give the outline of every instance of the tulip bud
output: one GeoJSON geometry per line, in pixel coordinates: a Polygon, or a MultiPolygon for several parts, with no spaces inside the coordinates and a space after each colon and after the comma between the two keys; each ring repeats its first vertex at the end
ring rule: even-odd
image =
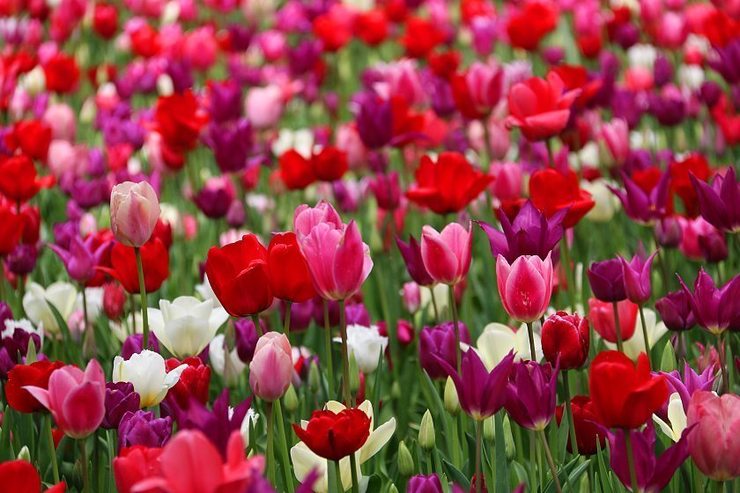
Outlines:
{"type": "Polygon", "coordinates": [[[356,359],[353,352],[350,352],[349,357],[349,366],[350,376],[349,378],[350,390],[352,393],[356,393],[360,387],[359,369],[357,363],[356,359]]]}
{"type": "Polygon", "coordinates": [[[418,438],[419,445],[426,450],[432,450],[435,446],[435,432],[433,419],[429,410],[427,410],[424,414],[421,420],[418,438]]]}
{"type": "Polygon", "coordinates": [[[131,182],[124,182],[115,186],[111,193],[110,208],[111,228],[117,240],[127,246],[140,247],[149,240],[153,232],[160,214],[159,202],[155,191],[148,182],[135,183],[131,182]]]}
{"type": "Polygon", "coordinates": [[[484,420],[483,425],[483,435],[486,440],[492,440],[495,438],[495,434],[494,417],[492,416],[484,420]]]}
{"type": "Polygon", "coordinates": [[[505,449],[506,456],[508,460],[512,460],[515,456],[516,452],[516,449],[512,432],[511,425],[508,415],[504,415],[503,422],[505,449]]]}
{"type": "Polygon", "coordinates": [[[398,493],[398,491],[397,487],[393,484],[391,484],[388,490],[388,493],[398,493]]]}
{"type": "Polygon", "coordinates": [[[293,374],[292,353],[290,343],[285,335],[274,332],[266,332],[258,341],[250,367],[249,382],[253,392],[262,399],[268,402],[272,402],[282,396],[291,384],[293,374]]]}
{"type": "Polygon", "coordinates": [[[415,471],[415,466],[413,458],[410,452],[404,442],[400,442],[398,449],[398,471],[401,476],[411,476],[415,471]]]}
{"type": "Polygon", "coordinates": [[[444,406],[447,412],[451,414],[452,416],[456,416],[460,409],[459,399],[457,393],[454,383],[450,377],[448,377],[445,385],[444,392],[444,406]]]}
{"type": "Polygon", "coordinates": [[[672,342],[668,340],[665,345],[662,355],[660,363],[660,369],[664,372],[669,372],[673,371],[677,369],[676,361],[676,357],[672,342]]]}
{"type": "Polygon", "coordinates": [[[27,462],[31,462],[31,458],[30,453],[28,446],[24,445],[19,452],[17,456],[17,460],[22,460],[27,462]]]}
{"type": "Polygon", "coordinates": [[[321,376],[317,364],[311,361],[309,368],[308,376],[308,380],[309,390],[313,393],[317,393],[320,388],[321,376]]]}
{"type": "Polygon", "coordinates": [[[393,399],[397,399],[401,397],[402,396],[402,392],[399,383],[396,381],[394,381],[391,388],[391,396],[393,399]]]}
{"type": "Polygon", "coordinates": [[[284,409],[288,412],[291,413],[295,412],[298,408],[299,402],[294,386],[290,385],[283,398],[284,409]]]}

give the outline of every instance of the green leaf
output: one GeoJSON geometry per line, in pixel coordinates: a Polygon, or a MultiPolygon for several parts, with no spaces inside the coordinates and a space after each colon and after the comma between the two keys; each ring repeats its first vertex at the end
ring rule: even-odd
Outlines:
{"type": "Polygon", "coordinates": [[[447,442],[447,448],[448,456],[450,456],[452,448],[457,445],[451,443],[451,435],[448,428],[445,409],[442,401],[432,381],[429,376],[425,371],[421,370],[423,376],[422,381],[422,391],[428,404],[434,415],[436,423],[440,423],[442,427],[442,432],[447,442]]]}
{"type": "Polygon", "coordinates": [[[64,352],[69,363],[75,363],[82,367],[81,346],[73,341],[67,324],[56,307],[47,300],[47,304],[51,311],[62,333],[63,337],[62,344],[64,352]]]}
{"type": "Polygon", "coordinates": [[[606,466],[604,456],[605,455],[604,451],[601,447],[600,443],[597,439],[597,459],[599,471],[598,477],[602,483],[602,491],[605,493],[608,491],[609,493],[613,493],[614,491],[612,487],[611,479],[609,476],[609,471],[606,466]]]}
{"type": "Polygon", "coordinates": [[[668,372],[676,370],[676,356],[674,350],[673,345],[669,339],[665,345],[662,354],[660,365],[660,369],[663,371],[668,372]]]}
{"type": "Polygon", "coordinates": [[[443,465],[445,470],[447,474],[453,482],[461,486],[466,491],[470,489],[470,483],[466,475],[456,468],[455,466],[445,459],[442,459],[443,465]]]}
{"type": "Polygon", "coordinates": [[[525,483],[527,486],[527,491],[529,491],[529,476],[527,470],[520,463],[516,461],[512,461],[511,465],[514,472],[516,476],[516,480],[517,484],[525,483]]]}
{"type": "Polygon", "coordinates": [[[494,473],[495,483],[495,493],[509,493],[509,483],[510,485],[508,466],[506,455],[505,436],[503,422],[503,411],[499,411],[494,418],[495,452],[494,457],[495,469],[494,473]]]}

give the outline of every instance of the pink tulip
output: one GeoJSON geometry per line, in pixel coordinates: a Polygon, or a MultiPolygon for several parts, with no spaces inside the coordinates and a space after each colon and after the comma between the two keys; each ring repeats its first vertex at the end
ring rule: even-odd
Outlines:
{"type": "Polygon", "coordinates": [[[265,129],[270,127],[277,123],[282,114],[283,108],[283,97],[282,90],[278,86],[273,84],[266,87],[256,87],[251,89],[246,97],[245,110],[247,117],[256,129],[265,129]]]}
{"type": "Polygon", "coordinates": [[[255,395],[266,401],[271,402],[281,397],[289,387],[293,374],[292,351],[289,341],[285,335],[274,332],[266,332],[257,342],[252,360],[250,364],[250,373],[249,378],[250,386],[255,395]]]}
{"type": "Polygon", "coordinates": [[[699,470],[712,479],[718,481],[732,480],[740,475],[740,439],[740,396],[733,394],[725,394],[720,397],[709,391],[699,391],[692,394],[687,416],[687,423],[689,428],[693,427],[688,437],[689,452],[699,470]]]}
{"type": "Polygon", "coordinates": [[[342,229],[344,226],[340,216],[330,203],[322,200],[314,207],[303,204],[296,208],[294,214],[294,231],[296,234],[299,242],[308,235],[314,227],[323,222],[328,223],[338,229],[342,229]]]}
{"type": "Polygon", "coordinates": [[[544,261],[536,255],[523,255],[519,257],[510,265],[502,255],[498,255],[496,265],[498,291],[505,309],[510,316],[518,321],[530,323],[538,319],[545,313],[551,297],[553,281],[553,269],[551,257],[549,253],[544,261]]]}
{"type": "Polygon", "coordinates": [[[450,285],[458,284],[467,274],[471,263],[472,231],[469,224],[467,229],[458,223],[453,222],[447,225],[441,232],[437,232],[433,227],[427,225],[423,227],[421,241],[421,254],[424,265],[432,278],[437,282],[450,285]]]}
{"type": "Polygon", "coordinates": [[[496,178],[489,187],[495,197],[502,201],[508,201],[518,199],[522,195],[523,174],[521,165],[517,163],[506,162],[504,163],[495,163],[491,165],[490,171],[496,178]]]}
{"type": "Polygon", "coordinates": [[[131,182],[124,182],[115,186],[112,190],[110,204],[111,227],[112,231],[119,242],[127,246],[140,247],[150,239],[160,214],[159,202],[155,191],[148,182],[135,183],[131,182]]]}
{"type": "Polygon", "coordinates": [[[218,45],[212,28],[208,27],[203,27],[193,30],[189,35],[185,37],[183,45],[183,52],[185,59],[189,61],[192,67],[197,70],[204,71],[211,67],[215,63],[218,52],[218,45]]]}
{"type": "Polygon", "coordinates": [[[105,378],[100,364],[95,360],[90,360],[84,372],[73,365],[68,365],[54,371],[49,379],[48,390],[39,387],[29,386],[24,387],[28,392],[50,411],[59,429],[72,438],[79,439],[87,437],[99,427],[104,417],[105,411],[105,378]]]}
{"type": "Polygon", "coordinates": [[[630,149],[629,138],[629,129],[626,121],[622,119],[616,119],[604,124],[601,129],[601,136],[616,164],[622,164],[628,158],[630,149]]]}
{"type": "Polygon", "coordinates": [[[44,122],[48,124],[52,130],[52,138],[58,140],[65,140],[71,142],[75,139],[76,125],[75,114],[69,105],[61,103],[58,104],[51,104],[46,110],[43,117],[44,122]]]}

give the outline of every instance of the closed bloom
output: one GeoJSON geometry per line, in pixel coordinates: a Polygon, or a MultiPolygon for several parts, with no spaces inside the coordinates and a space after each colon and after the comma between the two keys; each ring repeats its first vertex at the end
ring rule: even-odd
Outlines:
{"type": "Polygon", "coordinates": [[[268,332],[259,338],[250,366],[249,382],[253,392],[259,397],[266,401],[271,402],[281,397],[290,385],[293,374],[292,353],[290,343],[285,335],[274,332],[268,332]]]}
{"type": "MultiPolygon", "coordinates": [[[[6,491],[10,491],[18,493],[36,493],[42,491],[42,483],[38,472],[35,466],[26,460],[18,459],[0,463],[0,483],[6,491]]],[[[66,484],[62,482],[52,487],[43,491],[46,493],[64,493],[66,490],[66,484]]]]}
{"type": "Polygon", "coordinates": [[[134,354],[126,361],[120,356],[116,356],[113,363],[112,382],[129,382],[133,384],[135,390],[140,396],[140,407],[145,408],[157,405],[163,400],[167,393],[178,381],[181,373],[186,369],[188,365],[181,365],[170,372],[166,372],[164,357],[157,353],[146,349],[134,354]]]}
{"type": "Polygon", "coordinates": [[[496,269],[498,291],[505,309],[510,316],[519,321],[528,323],[538,319],[545,313],[551,297],[553,280],[553,268],[549,253],[544,260],[537,256],[524,255],[518,258],[510,265],[502,255],[497,256],[496,269]]]}
{"type": "Polygon", "coordinates": [[[736,275],[721,288],[717,287],[710,275],[705,272],[702,268],[697,276],[692,293],[681,278],[679,277],[684,292],[690,296],[690,301],[697,324],[709,332],[716,335],[722,333],[725,329],[736,330],[740,327],[740,275],[736,275]]]}
{"type": "Polygon", "coordinates": [[[440,233],[428,225],[423,227],[421,242],[421,253],[425,268],[436,282],[451,285],[455,285],[464,279],[468,272],[471,263],[472,231],[469,224],[467,229],[455,222],[448,224],[440,233]]]}
{"type": "MultiPolygon", "coordinates": [[[[439,364],[440,360],[444,361],[452,367],[457,367],[457,353],[455,345],[455,337],[454,324],[449,322],[433,327],[425,327],[419,334],[419,361],[422,368],[433,379],[442,379],[447,377],[447,373],[445,368],[439,364]]],[[[469,340],[467,328],[463,324],[459,322],[460,334],[461,341],[469,340]]]]}
{"type": "MultiPolygon", "coordinates": [[[[571,399],[571,407],[573,415],[577,446],[579,453],[585,455],[592,455],[598,452],[597,442],[603,451],[605,444],[605,434],[600,430],[599,419],[592,401],[588,396],[579,395],[575,396],[571,399]]],[[[558,424],[562,422],[564,404],[556,407],[556,416],[558,424]]],[[[574,451],[569,436],[567,447],[569,451],[574,451]]]]}
{"type": "Polygon", "coordinates": [[[59,334],[60,328],[49,305],[54,306],[61,316],[64,321],[68,320],[74,309],[77,293],[76,289],[72,284],[60,282],[53,283],[46,288],[36,283],[31,282],[26,288],[26,292],[23,298],[23,307],[26,314],[32,323],[36,326],[42,326],[47,333],[52,334],[59,334]]]}
{"type": "Polygon", "coordinates": [[[117,240],[127,246],[140,247],[149,240],[153,232],[160,214],[159,200],[152,186],[144,181],[139,183],[125,182],[116,185],[111,192],[110,208],[111,228],[117,240]]]}
{"type": "Polygon", "coordinates": [[[42,389],[48,389],[49,379],[54,371],[64,366],[63,362],[53,362],[42,360],[27,365],[21,364],[16,365],[7,373],[7,380],[4,387],[5,396],[7,404],[15,410],[22,413],[30,413],[43,410],[45,406],[26,390],[26,387],[31,386],[42,389]]]}
{"type": "Polygon", "coordinates": [[[432,474],[428,475],[417,475],[410,478],[407,484],[407,493],[442,493],[444,490],[437,474],[432,474]]]}
{"type": "Polygon", "coordinates": [[[667,422],[662,419],[658,414],[653,414],[653,421],[659,426],[663,433],[667,436],[674,442],[678,442],[681,438],[685,429],[687,428],[687,416],[679,393],[675,392],[670,395],[666,411],[667,422]]]}
{"type": "MultiPolygon", "coordinates": [[[[635,323],[631,337],[623,340],[623,353],[630,357],[631,359],[636,361],[638,357],[641,353],[646,353],[655,346],[668,331],[664,323],[658,321],[655,311],[644,307],[643,312],[644,316],[649,348],[645,348],[645,339],[641,329],[641,323],[639,319],[635,319],[635,323]]],[[[616,344],[607,340],[604,344],[610,349],[616,349],[616,344]]]]}
{"type": "Polygon", "coordinates": [[[676,331],[683,331],[691,329],[696,325],[696,321],[691,304],[691,295],[682,289],[681,290],[670,292],[656,302],[655,307],[664,323],[669,330],[676,331]]]}
{"type": "Polygon", "coordinates": [[[558,368],[553,369],[548,363],[542,364],[530,361],[514,363],[510,379],[505,391],[506,397],[505,407],[509,415],[516,423],[528,429],[537,431],[545,429],[554,415],[556,402],[556,393],[558,368]]]}
{"type": "Polygon", "coordinates": [[[54,371],[49,379],[48,390],[43,388],[31,386],[25,387],[40,403],[50,411],[59,429],[72,438],[79,439],[87,437],[99,427],[105,414],[105,378],[100,364],[95,360],[90,360],[84,372],[75,366],[69,365],[54,371]]]}
{"type": "Polygon", "coordinates": [[[591,397],[602,424],[607,427],[631,429],[640,427],[668,400],[668,387],[663,376],[650,374],[648,357],[643,353],[639,357],[636,365],[629,357],[618,351],[603,351],[594,358],[589,371],[589,385],[591,397]]]}
{"type": "Polygon", "coordinates": [[[212,300],[200,301],[194,297],[186,296],[181,296],[171,302],[167,300],[160,300],[160,309],[148,308],[150,328],[162,345],[175,356],[181,358],[200,354],[215,336],[218,329],[228,319],[228,315],[222,307],[214,308],[212,300]]]}
{"type": "Polygon", "coordinates": [[[740,431],[740,396],[733,394],[725,394],[720,397],[709,391],[699,391],[692,396],[689,406],[687,419],[689,427],[694,427],[688,439],[689,451],[693,460],[702,473],[717,481],[732,480],[740,475],[740,442],[737,438],[740,431]]]}
{"type": "MultiPolygon", "coordinates": [[[[388,337],[381,336],[378,327],[374,325],[369,327],[364,326],[357,324],[347,325],[347,344],[349,352],[353,355],[360,371],[366,375],[375,371],[379,363],[380,357],[386,350],[388,343],[388,337]]],[[[341,342],[341,338],[334,338],[335,342],[341,342]]]]}
{"type": "Polygon", "coordinates": [[[587,272],[588,277],[592,292],[598,300],[608,302],[621,301],[627,298],[624,280],[624,272],[620,259],[616,258],[592,263],[587,272]]]}
{"type": "MultiPolygon", "coordinates": [[[[166,246],[160,238],[155,237],[140,247],[140,251],[144,272],[144,283],[146,292],[150,293],[158,290],[169,275],[169,253],[166,246]]],[[[97,269],[110,275],[118,281],[129,294],[140,293],[137,265],[134,248],[116,242],[111,249],[111,267],[98,267],[97,269]]]]}
{"type": "Polygon", "coordinates": [[[575,314],[570,315],[565,312],[560,311],[547,318],[542,327],[542,345],[545,358],[553,365],[558,363],[561,370],[580,368],[585,362],[588,356],[589,346],[589,327],[588,320],[575,314]]]}
{"type": "Polygon", "coordinates": [[[406,265],[407,271],[412,279],[417,285],[424,286],[431,286],[435,281],[427,270],[424,264],[421,251],[421,246],[413,236],[409,236],[408,243],[403,242],[400,238],[396,237],[396,243],[406,265]]]}
{"type": "Polygon", "coordinates": [[[651,296],[651,264],[658,252],[654,252],[650,257],[646,258],[640,254],[635,255],[632,260],[628,262],[623,258],[619,256],[622,266],[625,291],[628,300],[638,304],[642,304],[649,300],[651,296]]]}
{"type": "Polygon", "coordinates": [[[156,418],[154,412],[139,410],[133,412],[129,411],[122,417],[118,429],[118,442],[119,450],[128,447],[139,445],[147,447],[162,447],[168,440],[172,432],[172,417],[156,418]]]}
{"type": "MultiPolygon", "coordinates": [[[[487,369],[491,370],[505,358],[511,352],[515,355],[515,361],[531,358],[527,328],[523,323],[517,331],[502,323],[490,323],[485,326],[483,331],[476,341],[478,352],[487,369]]],[[[543,353],[541,338],[539,333],[533,332],[536,360],[541,360],[543,353]]]]}
{"type": "Polygon", "coordinates": [[[105,415],[101,426],[106,429],[117,429],[123,415],[129,412],[133,412],[140,409],[140,396],[135,391],[133,385],[129,382],[108,382],[106,385],[105,398],[105,415]]]}
{"type": "Polygon", "coordinates": [[[316,296],[316,292],[313,286],[309,268],[297,242],[295,233],[291,232],[274,234],[270,242],[267,255],[271,288],[275,297],[287,301],[298,303],[304,302],[316,296]]]}
{"type": "Polygon", "coordinates": [[[337,461],[359,450],[369,437],[371,423],[370,419],[364,411],[358,408],[346,408],[338,412],[328,410],[314,411],[309,421],[301,426],[293,425],[294,430],[299,439],[312,451],[321,457],[331,460],[337,461]]]}
{"type": "MultiPolygon", "coordinates": [[[[588,316],[596,332],[605,340],[612,343],[616,343],[617,339],[617,330],[612,303],[604,302],[591,297],[588,302],[589,306],[589,311],[588,316]]],[[[635,331],[635,325],[637,321],[639,307],[635,304],[628,300],[624,300],[617,303],[617,308],[619,319],[619,328],[622,339],[624,341],[632,338],[635,331]]]]}

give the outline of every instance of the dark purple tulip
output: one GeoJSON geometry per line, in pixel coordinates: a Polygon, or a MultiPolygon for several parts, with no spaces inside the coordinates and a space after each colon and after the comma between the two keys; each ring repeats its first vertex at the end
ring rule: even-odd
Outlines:
{"type": "Polygon", "coordinates": [[[622,172],[624,190],[619,189],[609,186],[610,190],[618,197],[623,206],[627,216],[636,221],[644,224],[648,224],[665,216],[668,202],[669,185],[670,175],[664,172],[658,183],[649,194],[644,192],[631,178],[622,172]]]}
{"type": "Polygon", "coordinates": [[[706,106],[710,108],[714,106],[719,100],[722,94],[722,90],[721,86],[717,83],[713,81],[706,81],[702,83],[699,92],[699,98],[706,106]]]}
{"type": "Polygon", "coordinates": [[[726,80],[729,85],[733,85],[740,82],[740,40],[735,39],[723,47],[718,47],[713,51],[717,56],[708,60],[709,66],[715,70],[726,80]]]}
{"type": "Polygon", "coordinates": [[[391,103],[372,93],[364,93],[358,96],[356,103],[358,108],[356,119],[357,129],[360,137],[365,146],[371,149],[375,149],[383,147],[389,143],[392,137],[392,110],[391,103]]]}
{"type": "Polygon", "coordinates": [[[227,173],[241,171],[246,167],[247,163],[248,154],[252,147],[253,141],[253,132],[250,124],[246,119],[241,119],[233,123],[211,124],[208,128],[207,138],[209,146],[213,149],[215,161],[222,173],[227,173]]]}
{"type": "Polygon", "coordinates": [[[667,248],[676,248],[681,242],[683,234],[681,223],[676,216],[667,216],[655,222],[654,230],[656,238],[659,244],[660,245],[667,248]]]}
{"type": "Polygon", "coordinates": [[[206,184],[197,194],[194,198],[194,202],[203,213],[209,218],[216,219],[224,217],[228,211],[229,207],[234,199],[235,194],[231,182],[226,178],[212,178],[206,184]]]}
{"type": "Polygon", "coordinates": [[[246,51],[249,47],[254,33],[251,28],[237,23],[231,23],[227,28],[229,35],[229,43],[231,51],[241,52],[246,51]]]}
{"type": "Polygon", "coordinates": [[[674,87],[668,86],[658,94],[651,93],[648,97],[649,107],[649,111],[657,120],[662,126],[675,126],[679,124],[683,121],[686,114],[686,104],[682,95],[678,89],[674,87]]]}
{"type": "Polygon", "coordinates": [[[691,296],[682,289],[667,294],[656,302],[655,306],[662,320],[668,329],[674,331],[684,331],[693,328],[696,324],[696,322],[691,305],[691,296]]]}
{"type": "Polygon", "coordinates": [[[500,254],[510,263],[514,262],[517,258],[523,255],[536,255],[544,260],[558,245],[563,235],[562,221],[567,211],[563,210],[557,212],[548,219],[528,200],[522,207],[512,223],[501,210],[497,213],[503,232],[483,222],[478,223],[488,237],[494,258],[500,254]]]}
{"type": "Polygon", "coordinates": [[[199,430],[207,436],[225,459],[228,441],[233,431],[240,430],[241,425],[251,405],[251,398],[245,400],[230,411],[229,406],[229,390],[225,389],[215,401],[211,410],[209,410],[195,398],[191,398],[186,407],[180,408],[175,399],[168,399],[168,403],[179,429],[186,429],[199,430]]]}
{"type": "Polygon", "coordinates": [[[619,258],[616,258],[592,263],[587,272],[588,277],[591,289],[595,297],[601,301],[608,302],[616,302],[621,301],[627,298],[624,282],[622,264],[619,258]]]}
{"type": "Polygon", "coordinates": [[[442,118],[446,118],[452,116],[457,110],[455,103],[453,94],[450,83],[446,80],[439,77],[431,76],[428,78],[429,96],[431,106],[436,115],[442,118]]]}
{"type": "Polygon", "coordinates": [[[175,92],[182,92],[192,87],[194,83],[193,74],[188,62],[180,59],[169,58],[166,72],[171,78],[175,92]]]}
{"type": "MultiPolygon", "coordinates": [[[[133,334],[127,337],[122,346],[121,351],[121,355],[124,360],[128,360],[131,356],[131,355],[140,353],[143,349],[143,334],[137,334],[133,334]]],[[[151,331],[149,335],[148,348],[146,348],[159,353],[159,344],[155,335],[151,331]]]]}
{"type": "Polygon", "coordinates": [[[346,322],[350,325],[359,325],[369,327],[371,323],[369,312],[363,303],[352,303],[346,305],[345,308],[346,322]]]}
{"type": "Polygon", "coordinates": [[[613,431],[602,429],[609,439],[610,447],[610,464],[613,471],[623,484],[629,488],[631,484],[627,455],[625,433],[630,433],[632,450],[634,455],[634,460],[638,485],[641,491],[650,492],[657,492],[662,490],[672,478],[674,473],[689,456],[687,437],[691,430],[684,431],[680,440],[675,444],[667,448],[659,457],[655,457],[655,445],[656,439],[654,426],[651,419],[643,431],[635,430],[623,430],[617,429],[613,431]]]}
{"type": "Polygon", "coordinates": [[[424,265],[421,254],[421,248],[413,236],[410,236],[408,243],[403,242],[400,238],[396,237],[396,243],[406,265],[409,274],[414,281],[421,286],[429,286],[435,283],[424,265]]]}
{"type": "Polygon", "coordinates": [[[700,213],[705,220],[723,232],[733,232],[740,231],[740,185],[737,181],[735,169],[731,166],[723,176],[718,174],[714,179],[711,187],[706,183],[697,179],[692,175],[690,177],[699,201],[700,213]]]}
{"type": "Polygon", "coordinates": [[[15,365],[23,362],[25,357],[28,353],[29,345],[32,340],[36,349],[36,353],[39,354],[41,350],[41,339],[39,334],[28,331],[21,327],[17,327],[13,330],[12,334],[8,334],[3,321],[3,328],[0,332],[7,332],[0,341],[0,379],[7,379],[7,374],[15,365]]]}
{"type": "Polygon", "coordinates": [[[531,430],[544,430],[554,416],[556,404],[556,392],[558,368],[553,369],[549,363],[541,364],[530,361],[515,363],[506,390],[506,397],[505,408],[512,419],[521,426],[531,430]]]}
{"type": "Polygon", "coordinates": [[[717,263],[727,259],[729,253],[727,243],[725,239],[725,235],[717,229],[712,227],[708,231],[700,232],[697,237],[697,241],[702,257],[709,263],[717,263]]]}
{"type": "Polygon", "coordinates": [[[99,177],[87,180],[79,177],[74,179],[71,185],[65,188],[65,190],[79,207],[85,210],[89,210],[108,201],[110,194],[110,187],[106,177],[99,177]]]}
{"type": "Polygon", "coordinates": [[[508,380],[513,368],[514,355],[513,351],[509,352],[492,371],[488,372],[484,364],[476,352],[472,349],[465,352],[462,358],[460,373],[447,362],[437,357],[438,364],[444,368],[447,374],[454,382],[460,403],[461,408],[468,414],[476,420],[482,420],[494,415],[505,403],[508,380]]]}
{"type": "Polygon", "coordinates": [[[5,321],[14,319],[13,315],[12,310],[8,304],[4,301],[0,301],[0,332],[5,331],[5,321]]]}
{"type": "Polygon", "coordinates": [[[34,269],[36,265],[38,257],[38,250],[37,245],[20,243],[5,258],[6,265],[9,271],[18,276],[25,276],[31,273],[34,269]]]}
{"type": "Polygon", "coordinates": [[[288,50],[288,64],[291,74],[295,77],[305,74],[311,71],[320,57],[321,53],[321,43],[317,40],[313,40],[305,39],[297,44],[295,47],[288,50]]]}
{"type": "MultiPolygon", "coordinates": [[[[688,363],[685,363],[683,377],[679,373],[677,369],[671,372],[659,372],[666,377],[666,379],[669,389],[669,395],[675,392],[679,394],[685,411],[688,411],[688,409],[691,397],[695,392],[700,391],[711,390],[715,380],[715,367],[711,365],[699,374],[694,371],[688,363]]],[[[664,411],[667,411],[667,402],[664,411]]]]}
{"type": "Polygon", "coordinates": [[[448,324],[444,324],[434,327],[425,327],[419,334],[419,359],[421,367],[427,372],[432,379],[442,379],[447,377],[447,371],[439,364],[439,360],[447,362],[451,367],[457,367],[457,360],[455,344],[455,336],[454,327],[448,324]]]}
{"type": "Polygon", "coordinates": [[[153,412],[140,410],[133,412],[126,412],[121,419],[118,429],[118,444],[119,450],[128,447],[139,445],[147,447],[161,447],[167,442],[171,435],[172,431],[172,417],[156,418],[153,412]]]}
{"type": "MultiPolygon", "coordinates": [[[[238,356],[241,361],[245,363],[251,362],[256,346],[258,338],[259,338],[253,321],[247,318],[241,318],[234,322],[236,346],[238,356]]],[[[260,321],[260,325],[262,326],[262,321],[260,321]]]]}
{"type": "Polygon", "coordinates": [[[105,415],[101,426],[106,429],[117,429],[124,414],[137,411],[140,407],[140,396],[135,391],[132,383],[128,382],[106,382],[105,405],[105,415]]]}
{"type": "MultiPolygon", "coordinates": [[[[291,331],[302,331],[307,329],[313,319],[314,309],[314,304],[313,300],[309,300],[301,303],[290,303],[291,316],[290,325],[291,331]]],[[[286,304],[282,301],[280,305],[281,321],[284,323],[285,318],[286,304]]]]}
{"type": "Polygon", "coordinates": [[[679,275],[679,280],[683,289],[689,297],[692,309],[698,325],[714,335],[721,334],[725,329],[736,330],[740,329],[740,275],[736,275],[721,288],[717,288],[711,276],[702,268],[695,281],[693,294],[679,275]]]}
{"type": "Polygon", "coordinates": [[[239,118],[242,109],[241,98],[241,88],[233,81],[228,80],[219,82],[217,81],[209,83],[210,106],[209,104],[210,114],[210,120],[215,123],[222,123],[230,120],[239,118]]]}
{"type": "Polygon", "coordinates": [[[70,220],[64,222],[55,224],[53,227],[53,231],[54,243],[59,246],[65,249],[68,249],[71,242],[72,238],[79,235],[79,222],[77,221],[70,220]]]}
{"type": "Polygon", "coordinates": [[[672,81],[673,77],[673,67],[670,61],[664,55],[659,55],[655,60],[653,68],[653,76],[655,87],[661,87],[672,81]]]}
{"type": "Polygon", "coordinates": [[[442,493],[443,491],[441,482],[437,474],[431,474],[429,475],[417,475],[410,478],[407,484],[406,493],[442,493]]]}
{"type": "Polygon", "coordinates": [[[380,173],[375,175],[368,185],[376,199],[379,208],[388,211],[396,210],[400,203],[401,193],[398,172],[394,171],[387,174],[380,173]]]}
{"type": "Polygon", "coordinates": [[[61,259],[65,267],[70,278],[78,282],[83,283],[87,281],[93,277],[95,273],[95,267],[100,264],[102,258],[112,245],[112,242],[105,242],[101,244],[96,248],[94,244],[97,239],[91,234],[84,242],[77,234],[71,238],[68,248],[64,248],[54,244],[48,244],[49,248],[61,259]]]}
{"type": "Polygon", "coordinates": [[[653,260],[657,254],[655,251],[651,256],[646,259],[644,255],[638,254],[634,256],[630,262],[621,257],[619,259],[622,265],[624,285],[627,298],[634,303],[639,304],[643,304],[651,298],[651,268],[653,260]]]}
{"type": "MultiPolygon", "coordinates": [[[[325,328],[324,305],[325,301],[318,297],[313,299],[314,309],[314,319],[321,328],[325,328]]],[[[330,327],[335,327],[339,325],[339,304],[335,301],[327,301],[328,309],[328,322],[330,327]]]]}
{"type": "Polygon", "coordinates": [[[636,94],[628,90],[616,90],[612,98],[611,107],[614,118],[619,118],[623,119],[627,122],[630,129],[633,129],[639,125],[644,109],[638,101],[636,94]]]}
{"type": "Polygon", "coordinates": [[[629,49],[639,41],[641,31],[634,23],[625,23],[618,26],[614,34],[614,41],[625,50],[629,49]]]}

